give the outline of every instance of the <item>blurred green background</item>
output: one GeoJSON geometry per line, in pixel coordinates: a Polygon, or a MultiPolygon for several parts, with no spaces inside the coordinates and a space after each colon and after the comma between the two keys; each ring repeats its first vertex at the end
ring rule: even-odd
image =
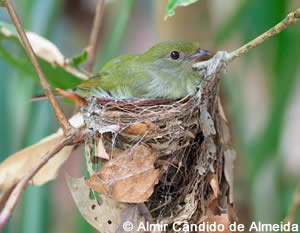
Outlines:
{"type": "MultiPolygon", "coordinates": [[[[300,178],[300,93],[300,47],[300,23],[291,27],[231,64],[222,84],[222,100],[232,131],[233,145],[238,153],[235,165],[235,206],[241,222],[247,225],[254,220],[266,223],[279,223],[286,216],[300,178]]],[[[142,52],[159,41],[174,39],[200,41],[203,48],[211,51],[224,50],[231,51],[262,33],[281,20],[290,11],[300,7],[298,0],[227,0],[225,5],[224,0],[201,0],[191,6],[177,8],[175,16],[163,21],[167,0],[106,0],[104,17],[100,35],[97,62],[95,71],[99,70],[109,59],[121,54],[142,52]]],[[[0,77],[0,161],[18,150],[34,143],[57,129],[57,123],[48,103],[29,103],[29,98],[42,91],[38,83],[32,79],[33,74],[11,62],[8,56],[1,52],[3,48],[11,45],[1,42],[0,77]]],[[[97,0],[20,0],[14,2],[25,28],[35,32],[55,43],[67,58],[80,54],[87,45],[94,12],[97,0]]],[[[62,173],[57,180],[41,187],[28,187],[4,232],[9,233],[62,233],[66,232],[81,233],[96,232],[81,217],[72,200],[62,173]]],[[[76,152],[66,164],[64,170],[74,176],[80,176],[82,172],[82,155],[76,152]]],[[[10,22],[5,8],[0,8],[0,21],[10,22]]],[[[62,103],[68,114],[72,114],[73,106],[62,103]]],[[[17,59],[22,63],[25,58],[21,56],[17,59]]],[[[13,54],[15,50],[13,46],[9,50],[13,54]]]]}

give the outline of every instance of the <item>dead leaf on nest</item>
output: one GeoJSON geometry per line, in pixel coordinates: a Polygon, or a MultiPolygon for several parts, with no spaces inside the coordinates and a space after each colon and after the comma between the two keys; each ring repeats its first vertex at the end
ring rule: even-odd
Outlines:
{"type": "Polygon", "coordinates": [[[110,158],[109,154],[107,153],[103,143],[102,137],[100,137],[97,145],[95,156],[103,159],[109,160],[110,158]]]}
{"type": "Polygon", "coordinates": [[[76,204],[80,212],[87,222],[88,222],[100,232],[111,233],[125,233],[126,231],[124,228],[123,224],[128,221],[132,223],[132,230],[129,232],[137,232],[142,233],[142,230],[137,231],[140,222],[149,223],[153,223],[151,216],[148,209],[142,204],[133,204],[121,203],[110,199],[103,195],[99,196],[100,200],[92,199],[90,193],[90,188],[86,184],[84,178],[74,178],[66,174],[66,179],[69,189],[76,204]]]}
{"type": "MultiPolygon", "coordinates": [[[[132,204],[121,212],[121,221],[119,227],[115,233],[125,233],[129,231],[123,228],[125,227],[126,222],[130,222],[132,224],[131,227],[130,232],[133,233],[141,233],[146,232],[142,229],[143,228],[139,229],[139,225],[143,222],[143,226],[147,226],[147,224],[149,224],[153,223],[152,217],[149,221],[147,216],[149,213],[150,217],[151,217],[151,215],[148,209],[143,203],[138,203],[140,204],[132,204]],[[145,208],[148,213],[144,213],[143,210],[145,208]]],[[[158,233],[156,230],[156,232],[152,231],[152,233],[158,233]]]]}
{"type": "Polygon", "coordinates": [[[114,200],[131,203],[139,203],[148,200],[153,191],[154,185],[158,183],[159,171],[153,167],[156,159],[156,153],[144,146],[138,146],[134,148],[126,150],[117,157],[109,161],[99,170],[97,174],[93,175],[90,179],[86,180],[87,185],[94,190],[100,193],[102,193],[114,200]]]}
{"type": "Polygon", "coordinates": [[[158,127],[152,122],[147,120],[141,122],[137,122],[133,124],[132,124],[128,127],[125,130],[126,133],[134,135],[138,135],[142,136],[147,134],[151,134],[156,131],[158,127]]]}
{"type": "Polygon", "coordinates": [[[86,220],[88,222],[100,232],[111,233],[115,233],[119,227],[121,222],[121,213],[130,206],[127,204],[118,202],[110,199],[103,195],[101,197],[101,204],[95,199],[90,199],[90,188],[86,184],[84,178],[74,178],[66,174],[66,180],[70,191],[75,202],[77,207],[82,215],[86,220]]]}
{"type": "MultiPolygon", "coordinates": [[[[229,228],[230,223],[229,218],[227,214],[220,214],[222,215],[207,216],[203,217],[201,221],[201,222],[205,222],[209,225],[216,225],[216,230],[215,230],[211,232],[220,233],[231,233],[231,232],[229,228]],[[221,231],[217,230],[220,229],[221,231]],[[220,225],[219,227],[217,226],[220,225]],[[224,230],[221,230],[222,229],[224,230]]],[[[212,229],[211,227],[210,229],[212,229]]]]}
{"type": "MultiPolygon", "coordinates": [[[[0,164],[0,190],[6,190],[8,189],[20,181],[31,169],[37,165],[42,157],[57,143],[64,137],[61,129],[55,133],[45,138],[39,142],[20,151],[10,156],[0,164]]],[[[31,181],[32,185],[41,185],[51,180],[55,179],[58,174],[60,168],[64,163],[67,159],[73,150],[73,145],[65,147],[51,159],[46,164],[45,166],[41,168],[39,172],[35,175],[31,181]]],[[[80,128],[83,124],[82,114],[77,114],[70,119],[70,123],[75,127],[80,128]]]]}
{"type": "Polygon", "coordinates": [[[218,103],[218,108],[220,115],[224,120],[226,123],[228,122],[224,112],[224,109],[223,109],[221,101],[219,96],[217,97],[218,103]]]}
{"type": "Polygon", "coordinates": [[[236,157],[236,154],[234,150],[227,149],[224,153],[225,164],[224,165],[224,171],[225,177],[229,185],[230,190],[229,195],[229,202],[232,203],[233,203],[233,188],[234,170],[233,172],[234,165],[234,161],[236,157]]]}
{"type": "Polygon", "coordinates": [[[211,175],[209,178],[209,183],[213,191],[213,193],[210,193],[208,199],[204,201],[201,203],[202,207],[203,212],[204,210],[205,216],[212,216],[219,215],[220,213],[220,207],[219,198],[220,190],[218,184],[217,176],[215,175],[211,175]]]}
{"type": "Polygon", "coordinates": [[[233,207],[233,206],[234,205],[229,203],[227,207],[228,207],[228,213],[229,219],[231,222],[235,222],[233,221],[237,222],[239,221],[238,217],[233,207]]]}
{"type": "Polygon", "coordinates": [[[135,233],[139,231],[137,231],[138,227],[138,215],[139,217],[138,209],[137,205],[133,205],[123,210],[123,211],[121,214],[121,221],[117,230],[116,229],[116,233],[126,233],[126,231],[124,229],[124,225],[126,222],[130,222],[132,224],[131,227],[130,232],[135,233]]]}
{"type": "Polygon", "coordinates": [[[218,198],[218,197],[220,193],[219,185],[218,183],[218,179],[216,174],[212,175],[209,178],[209,182],[211,187],[213,191],[213,193],[214,199],[218,198]]]}
{"type": "Polygon", "coordinates": [[[207,109],[207,106],[205,104],[201,104],[200,107],[200,113],[201,111],[200,118],[200,123],[202,131],[205,137],[209,136],[210,135],[214,135],[216,134],[216,130],[215,127],[214,122],[210,114],[207,109]]]}
{"type": "Polygon", "coordinates": [[[217,124],[219,128],[220,140],[222,144],[226,145],[230,145],[231,139],[230,130],[228,126],[226,121],[219,115],[218,115],[216,120],[217,122],[217,124]]]}

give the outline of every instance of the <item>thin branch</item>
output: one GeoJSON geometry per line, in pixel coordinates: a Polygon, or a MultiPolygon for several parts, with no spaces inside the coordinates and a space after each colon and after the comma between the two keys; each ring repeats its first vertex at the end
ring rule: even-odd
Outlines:
{"type": "Polygon", "coordinates": [[[295,193],[293,198],[292,203],[288,211],[288,215],[285,219],[284,222],[287,223],[289,222],[293,224],[294,223],[295,223],[297,211],[300,207],[300,185],[299,185],[295,193]]]}
{"type": "Polygon", "coordinates": [[[59,142],[55,145],[42,157],[37,166],[32,169],[27,175],[23,177],[13,190],[8,199],[0,215],[0,232],[1,232],[7,223],[10,218],[11,215],[23,192],[27,186],[29,182],[38,171],[55,155],[66,146],[80,143],[83,139],[85,135],[84,133],[78,133],[80,134],[76,134],[66,137],[59,142]]]}
{"type": "Polygon", "coordinates": [[[88,49],[88,58],[86,68],[88,72],[92,72],[95,62],[96,57],[96,53],[98,37],[102,21],[103,14],[104,10],[104,0],[98,0],[98,2],[95,15],[89,42],[88,49]]]}
{"type": "Polygon", "coordinates": [[[4,208],[5,204],[6,203],[8,199],[15,187],[15,185],[12,186],[12,187],[7,190],[4,191],[1,196],[0,203],[0,210],[2,210],[4,208]]]}
{"type": "Polygon", "coordinates": [[[70,135],[73,128],[72,127],[68,120],[57,101],[54,95],[42,69],[36,57],[28,39],[25,32],[23,27],[15,10],[11,2],[11,0],[4,0],[5,5],[12,20],[17,30],[21,40],[22,41],[27,54],[31,61],[40,80],[42,86],[44,90],[55,113],[56,117],[60,124],[63,130],[65,135],[70,135]]]}
{"type": "Polygon", "coordinates": [[[283,20],[267,31],[253,40],[242,46],[231,53],[229,58],[228,61],[231,61],[247,52],[257,46],[261,44],[275,35],[279,33],[285,29],[289,26],[296,23],[300,20],[300,8],[298,8],[298,9],[288,14],[283,20]]]}

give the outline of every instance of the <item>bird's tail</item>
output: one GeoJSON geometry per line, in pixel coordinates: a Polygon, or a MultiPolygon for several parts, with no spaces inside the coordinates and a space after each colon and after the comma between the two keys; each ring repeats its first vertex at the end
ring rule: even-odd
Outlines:
{"type": "MultiPolygon", "coordinates": [[[[60,88],[56,88],[55,92],[54,90],[53,92],[56,98],[68,98],[74,101],[76,104],[81,105],[86,105],[87,103],[85,99],[76,94],[72,92],[61,89],[60,88]]],[[[31,102],[38,102],[48,100],[48,98],[44,93],[43,95],[39,95],[34,97],[29,101],[31,102]]]]}

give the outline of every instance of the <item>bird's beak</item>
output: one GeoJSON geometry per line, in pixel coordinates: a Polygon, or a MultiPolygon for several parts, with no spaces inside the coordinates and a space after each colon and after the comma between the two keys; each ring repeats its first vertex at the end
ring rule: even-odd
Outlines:
{"type": "Polygon", "coordinates": [[[199,48],[196,52],[190,55],[185,57],[185,60],[191,60],[189,61],[193,60],[195,62],[199,62],[203,61],[208,60],[214,56],[214,54],[206,50],[200,49],[199,48]]]}

